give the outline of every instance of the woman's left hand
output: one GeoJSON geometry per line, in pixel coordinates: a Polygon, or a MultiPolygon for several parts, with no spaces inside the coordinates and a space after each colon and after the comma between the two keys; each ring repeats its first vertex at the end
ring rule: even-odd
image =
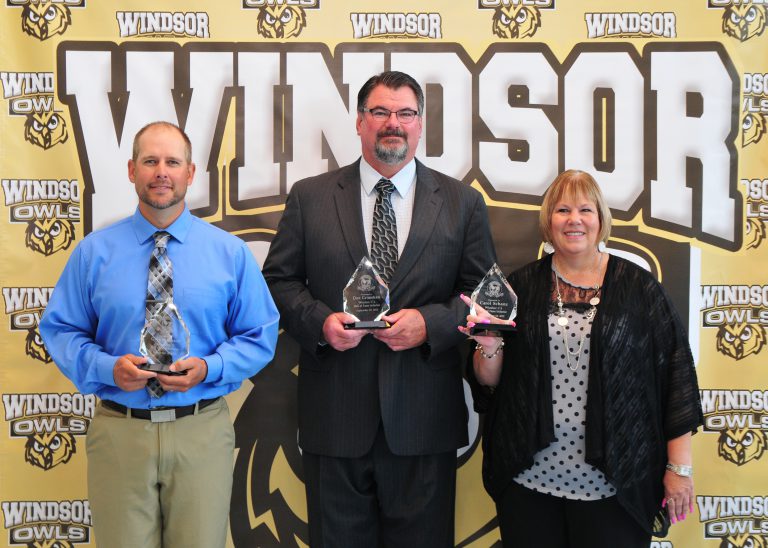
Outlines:
{"type": "Polygon", "coordinates": [[[666,470],[663,480],[665,495],[662,505],[667,510],[671,523],[674,524],[685,519],[687,513],[693,513],[693,481],[691,477],[682,477],[669,470],[666,470]]]}

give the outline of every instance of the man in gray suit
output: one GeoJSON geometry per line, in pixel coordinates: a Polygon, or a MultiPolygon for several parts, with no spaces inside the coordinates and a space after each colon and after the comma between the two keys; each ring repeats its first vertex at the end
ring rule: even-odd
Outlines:
{"type": "Polygon", "coordinates": [[[413,159],[421,134],[424,97],[418,82],[401,72],[385,72],[371,78],[359,91],[356,127],[362,143],[362,159],[348,166],[294,184],[263,270],[286,330],[301,346],[298,387],[299,441],[302,447],[311,547],[453,547],[457,449],[468,443],[459,346],[463,338],[456,327],[464,322],[466,308],[457,296],[474,288],[495,260],[486,207],[479,192],[413,159]],[[343,329],[353,318],[342,312],[342,291],[363,257],[369,255],[385,274],[390,291],[389,329],[367,330],[343,329]],[[368,243],[381,244],[383,226],[397,233],[385,238],[394,250],[391,265],[380,265],[368,243]],[[389,222],[382,221],[378,207],[388,200],[389,222]]]}

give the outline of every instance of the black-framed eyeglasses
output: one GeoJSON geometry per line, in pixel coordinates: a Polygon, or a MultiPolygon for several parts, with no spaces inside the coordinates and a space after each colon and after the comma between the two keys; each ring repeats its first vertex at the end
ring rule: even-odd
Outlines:
{"type": "Polygon", "coordinates": [[[383,122],[388,121],[393,112],[394,112],[399,122],[406,124],[413,122],[419,114],[417,111],[408,108],[395,111],[390,110],[382,107],[375,107],[371,109],[367,108],[363,108],[362,111],[370,113],[374,120],[378,122],[383,122]]]}

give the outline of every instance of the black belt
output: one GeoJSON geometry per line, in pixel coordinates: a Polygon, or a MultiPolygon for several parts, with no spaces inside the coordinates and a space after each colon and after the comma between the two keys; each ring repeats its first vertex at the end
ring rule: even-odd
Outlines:
{"type": "Polygon", "coordinates": [[[102,405],[107,408],[126,415],[130,412],[130,417],[157,422],[169,422],[195,413],[195,409],[201,410],[209,406],[221,398],[214,398],[212,399],[200,399],[197,404],[175,407],[159,407],[151,409],[131,408],[110,400],[102,400],[102,405]]]}

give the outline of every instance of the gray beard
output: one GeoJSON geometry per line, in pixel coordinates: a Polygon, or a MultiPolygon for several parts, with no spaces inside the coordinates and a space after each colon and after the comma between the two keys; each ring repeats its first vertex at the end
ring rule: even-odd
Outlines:
{"type": "Polygon", "coordinates": [[[378,160],[388,165],[395,165],[401,163],[406,157],[408,153],[408,147],[407,143],[403,143],[402,147],[392,148],[385,147],[378,142],[377,141],[375,148],[375,154],[378,160]]]}

